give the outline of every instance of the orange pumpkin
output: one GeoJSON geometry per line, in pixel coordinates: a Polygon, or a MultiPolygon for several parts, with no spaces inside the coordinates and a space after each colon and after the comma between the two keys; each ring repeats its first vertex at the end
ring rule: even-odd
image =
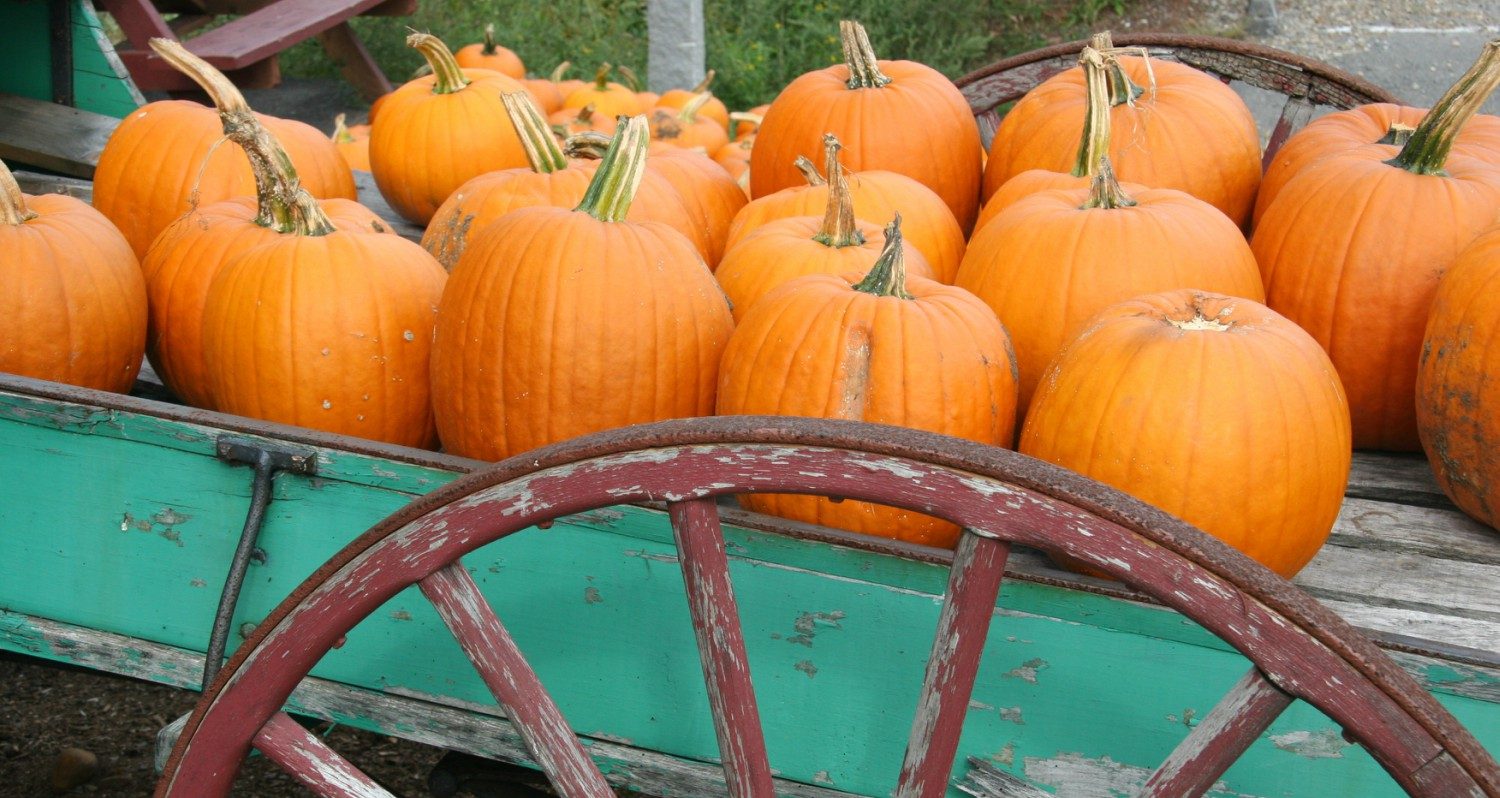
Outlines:
{"type": "MultiPolygon", "coordinates": [[[[856,420],[922,429],[1000,446],[1010,446],[1016,405],[1014,360],[1005,331],[988,307],[965,291],[919,277],[905,277],[899,219],[884,231],[885,247],[869,273],[818,274],[796,278],[766,296],[742,318],[725,351],[721,367],[716,412],[720,414],[768,414],[856,420]]],[[[953,547],[959,533],[952,524],[914,512],[858,501],[833,502],[824,497],[760,494],[740,497],[747,508],[797,520],[930,545],[953,547]]]]}
{"type": "Polygon", "coordinates": [[[1063,466],[1119,489],[1207,531],[1288,579],[1305,565],[1327,538],[1343,501],[1351,460],[1348,408],[1335,371],[1318,344],[1296,325],[1255,301],[1189,290],[1137,297],[1103,309],[1049,366],[1029,410],[1018,447],[1021,452],[1063,466]]]}
{"type": "Polygon", "coordinates": [[[256,196],[235,198],[203,206],[179,219],[158,236],[141,265],[150,309],[146,352],[165,385],[190,405],[215,408],[209,377],[210,365],[204,347],[204,315],[210,288],[227,263],[246,251],[293,237],[317,215],[344,231],[385,234],[390,231],[371,210],[345,199],[314,201],[299,187],[295,174],[286,168],[278,141],[257,124],[237,90],[212,68],[175,43],[163,51],[163,59],[201,84],[219,109],[234,142],[247,153],[256,182],[256,196]]]}
{"type": "Polygon", "coordinates": [[[1045,190],[1088,188],[1099,169],[1102,159],[1109,151],[1111,135],[1111,118],[1107,71],[1110,67],[1102,53],[1091,46],[1086,46],[1078,60],[1084,71],[1087,100],[1079,146],[1070,170],[1063,172],[1041,169],[1029,169],[1008,179],[984,202],[975,229],[982,229],[988,221],[1023,197],[1045,190]]]}
{"type": "Polygon", "coordinates": [[[0,310],[10,329],[0,340],[0,371],[118,393],[129,392],[139,371],[146,334],[146,295],[139,267],[128,242],[102,214],[76,198],[55,194],[32,196],[23,194],[8,168],[0,162],[0,251],[5,252],[5,266],[0,271],[0,310]]]}
{"type": "Polygon", "coordinates": [[[753,135],[733,141],[720,148],[712,154],[713,160],[724,168],[742,189],[747,198],[749,197],[749,171],[750,159],[754,141],[753,135]]]}
{"type": "Polygon", "coordinates": [[[482,42],[464,46],[453,54],[459,67],[492,70],[518,80],[525,78],[526,72],[524,64],[517,54],[508,48],[498,45],[494,37],[495,29],[493,22],[485,25],[482,42]]]}
{"type": "Polygon", "coordinates": [[[450,272],[464,251],[470,238],[486,225],[515,209],[540,205],[567,208],[575,207],[582,199],[597,166],[598,161],[566,158],[532,101],[524,93],[511,93],[503,97],[512,122],[525,146],[529,167],[499,170],[475,177],[460,186],[438,209],[424,232],[421,244],[450,272]]]}
{"type": "MultiPolygon", "coordinates": [[[[219,113],[194,101],[164,100],[150,103],[127,115],[114,130],[99,157],[94,179],[93,205],[125,235],[137,257],[142,257],[161,230],[194,206],[254,193],[254,180],[245,156],[232,146],[220,146],[225,135],[219,113]]],[[[282,142],[306,189],[318,197],[356,198],[352,172],[333,142],[319,130],[304,123],[259,115],[255,117],[282,142]]],[[[153,40],[153,49],[168,39],[153,40]]]]}
{"type": "MultiPolygon", "coordinates": [[[[628,221],[657,221],[667,224],[682,233],[693,243],[705,264],[716,258],[714,251],[716,233],[708,227],[707,209],[700,198],[687,196],[675,185],[673,177],[681,178],[680,170],[675,170],[672,178],[656,164],[661,158],[651,157],[646,160],[645,173],[630,205],[628,221]]],[[[597,133],[582,133],[569,138],[563,144],[565,155],[575,158],[601,159],[611,144],[611,138],[597,133]]],[[[677,149],[666,145],[654,145],[665,150],[677,149]]]]}
{"type": "Polygon", "coordinates": [[[684,148],[699,148],[708,153],[713,153],[730,142],[723,126],[715,121],[699,114],[707,101],[713,99],[710,93],[702,92],[680,109],[659,107],[650,115],[653,140],[684,148]]]}
{"type": "Polygon", "coordinates": [[[754,107],[749,112],[735,112],[729,114],[729,125],[727,129],[732,141],[738,141],[755,136],[763,119],[765,112],[770,109],[769,103],[754,107]]]}
{"type": "Polygon", "coordinates": [[[585,84],[566,94],[563,104],[563,109],[581,108],[587,105],[593,105],[598,114],[611,118],[618,116],[632,116],[643,111],[634,92],[625,86],[608,80],[608,75],[612,68],[610,64],[606,63],[600,66],[593,81],[585,84]]]}
{"type": "Polygon", "coordinates": [[[407,45],[419,50],[431,65],[434,74],[412,80],[393,92],[373,125],[370,148],[371,167],[378,189],[394,210],[411,221],[425,225],[442,202],[466,180],[486,172],[527,165],[525,151],[506,114],[500,94],[525,90],[516,80],[490,70],[461,69],[443,42],[430,34],[414,33],[407,38],[407,45]]]}
{"type": "Polygon", "coordinates": [[[1214,207],[1181,191],[1118,185],[1106,162],[1090,189],[1045,191],[1019,200],[978,231],[970,243],[954,284],[974,292],[994,310],[1012,335],[1020,371],[1020,406],[1023,417],[1046,367],[1068,341],[1080,333],[1088,319],[1108,305],[1145,293],[1191,287],[1259,300],[1265,297],[1256,263],[1238,227],[1214,207]]]}
{"type": "Polygon", "coordinates": [[[598,114],[593,104],[577,109],[561,109],[549,115],[547,121],[555,135],[561,140],[585,132],[596,132],[612,136],[617,126],[617,117],[598,114]]]}
{"type": "Polygon", "coordinates": [[[561,78],[561,74],[570,66],[570,62],[564,61],[559,64],[548,78],[525,79],[521,81],[544,116],[554,113],[561,110],[565,96],[558,83],[561,78]]]}
{"type": "Polygon", "coordinates": [[[336,116],[334,129],[331,138],[341,154],[352,170],[369,171],[369,143],[370,125],[357,125],[350,127],[345,125],[346,116],[341,113],[336,116]]]}
{"type": "MultiPolygon", "coordinates": [[[[1261,172],[1259,139],[1252,114],[1239,96],[1215,77],[1180,63],[1121,56],[1114,59],[1131,85],[1117,89],[1110,127],[1114,132],[1108,153],[1119,179],[1148,186],[1181,190],[1212,204],[1241,226],[1248,225],[1261,172]],[[1149,87],[1138,97],[1130,99],[1141,85],[1149,87]]],[[[1080,66],[1049,78],[1019,100],[1002,121],[989,150],[983,189],[986,200],[1010,178],[1032,168],[1066,172],[1074,162],[1072,143],[1082,125],[1088,103],[1084,72],[1080,66]]]]}
{"type": "Polygon", "coordinates": [[[709,93],[708,99],[704,101],[697,111],[698,116],[715,122],[727,133],[730,126],[730,114],[723,102],[711,94],[710,87],[716,75],[715,70],[709,69],[702,80],[691,89],[670,89],[662,93],[653,106],[653,110],[680,111],[702,94],[709,93]]]}
{"type": "Polygon", "coordinates": [[[704,234],[708,249],[704,259],[710,270],[716,269],[724,253],[731,222],[748,201],[743,191],[726,170],[701,152],[653,142],[649,150],[648,168],[665,177],[683,198],[685,207],[704,234]]]}
{"type": "MultiPolygon", "coordinates": [[[[825,157],[829,180],[821,218],[809,215],[780,218],[763,224],[728,250],[715,275],[731,303],[736,321],[742,320],[752,307],[771,291],[795,278],[811,274],[866,273],[875,265],[886,243],[882,228],[855,218],[849,187],[839,160],[839,145],[835,139],[828,143],[825,157]]],[[[932,279],[932,269],[923,256],[903,238],[902,267],[924,278],[932,279]]]]}
{"type": "Polygon", "coordinates": [[[642,175],[649,137],[643,116],[623,124],[577,210],[535,206],[508,213],[475,236],[456,265],[440,308],[432,358],[434,401],[441,437],[448,452],[491,460],[589,432],[665,418],[707,415],[712,411],[718,361],[733,325],[728,306],[688,239],[664,224],[627,222],[626,215],[642,175]]]}
{"type": "Polygon", "coordinates": [[[1500,42],[1490,42],[1479,61],[1434,106],[1393,159],[1385,146],[1366,146],[1331,154],[1306,167],[1284,185],[1254,231],[1252,246],[1263,273],[1270,306],[1306,329],[1329,353],[1348,392],[1355,447],[1412,451],[1420,447],[1416,423],[1415,384],[1425,322],[1441,275],[1468,243],[1494,222],[1500,203],[1500,166],[1452,151],[1457,134],[1500,82],[1500,42]]]}
{"type": "MultiPolygon", "coordinates": [[[[1288,181],[1309,165],[1326,156],[1366,146],[1380,146],[1387,158],[1394,157],[1427,113],[1427,109],[1382,103],[1365,105],[1329,114],[1313,121],[1289,138],[1266,169],[1255,203],[1254,220],[1258,224],[1266,209],[1288,181]]],[[[1500,164],[1500,117],[1477,116],[1460,130],[1453,146],[1454,153],[1500,164]]]]}
{"type": "Polygon", "coordinates": [[[757,198],[806,182],[793,164],[799,156],[813,158],[821,151],[824,134],[832,133],[846,145],[846,167],[855,172],[880,169],[902,173],[922,183],[943,198],[964,231],[972,228],[978,205],[981,146],[977,124],[966,100],[949,79],[930,67],[910,61],[878,61],[861,25],[846,20],[840,24],[846,63],[803,74],[781,91],[763,117],[752,156],[751,177],[752,197],[757,198]]]}
{"type": "Polygon", "coordinates": [[[1494,410],[1500,403],[1500,313],[1500,226],[1471,242],[1440,281],[1424,333],[1417,379],[1417,423],[1421,441],[1439,485],[1454,503],[1474,519],[1500,529],[1500,417],[1494,410]]]}
{"type": "MultiPolygon", "coordinates": [[[[917,181],[904,175],[884,170],[871,170],[855,173],[843,170],[856,218],[875,225],[899,211],[903,218],[903,238],[923,255],[935,278],[942,282],[952,283],[967,247],[963,232],[942,198],[917,181]]],[[[807,184],[775,192],[752,201],[733,219],[726,246],[731,249],[766,223],[782,218],[814,215],[822,212],[828,202],[828,184],[809,160],[803,158],[798,166],[807,184]]],[[[836,136],[826,136],[824,142],[826,162],[830,146],[836,150],[842,147],[836,136]]]]}

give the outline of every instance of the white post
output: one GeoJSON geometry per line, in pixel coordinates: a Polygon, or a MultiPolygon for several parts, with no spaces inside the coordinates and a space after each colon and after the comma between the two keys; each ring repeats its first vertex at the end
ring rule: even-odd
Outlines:
{"type": "Polygon", "coordinates": [[[660,93],[672,88],[691,88],[701,80],[705,73],[705,42],[703,5],[702,0],[648,0],[647,7],[649,46],[647,80],[647,89],[660,93]]]}

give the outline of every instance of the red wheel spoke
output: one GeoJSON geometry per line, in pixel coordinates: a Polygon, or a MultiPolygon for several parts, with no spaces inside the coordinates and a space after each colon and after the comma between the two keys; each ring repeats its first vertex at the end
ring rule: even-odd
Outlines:
{"type": "Polygon", "coordinates": [[[321,796],[336,798],[395,798],[386,790],[286,714],[277,712],[262,728],[254,739],[254,746],[299,782],[321,796]]]}
{"type": "Polygon", "coordinates": [[[957,548],[918,707],[896,791],[896,798],[939,798],[947,793],[949,776],[982,651],[996,603],[1009,550],[1008,543],[965,530],[957,548]]]}
{"type": "Polygon", "coordinates": [[[669,511],[682,565],[685,584],[729,792],[734,798],[769,798],[775,794],[748,664],[739,613],[729,577],[727,557],[717,507],[710,498],[670,504],[669,511]]]}
{"type": "Polygon", "coordinates": [[[422,592],[433,604],[522,737],[529,752],[564,798],[597,798],[614,795],[595,764],[584,751],[565,719],[460,561],[456,560],[420,581],[422,592]]]}
{"type": "Polygon", "coordinates": [[[1202,795],[1226,771],[1293,701],[1293,697],[1269,682],[1258,668],[1252,667],[1178,746],[1146,783],[1140,798],[1192,797],[1202,795]]]}

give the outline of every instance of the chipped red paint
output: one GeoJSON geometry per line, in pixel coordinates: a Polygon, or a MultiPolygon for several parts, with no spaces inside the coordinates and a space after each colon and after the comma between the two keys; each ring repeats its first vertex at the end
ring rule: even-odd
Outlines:
{"type": "Polygon", "coordinates": [[[391,794],[326,745],[321,739],[309,732],[285,713],[275,713],[255,738],[255,747],[299,782],[320,795],[342,798],[396,798],[391,794]]]}
{"type": "Polygon", "coordinates": [[[461,562],[456,560],[420,581],[421,590],[438,612],[523,739],[528,752],[564,798],[601,798],[614,795],[592,759],[586,754],[561,713],[461,562]]]}
{"type": "MultiPolygon", "coordinates": [[[[285,600],[225,667],[185,727],[158,789],[158,796],[222,796],[253,738],[318,658],[354,625],[404,587],[423,580],[477,547],[545,520],[612,504],[653,500],[683,502],[751,491],[800,492],[879,502],[942,516],[987,538],[1039,548],[1080,560],[1179,610],[1241,651],[1279,688],[1315,705],[1350,732],[1410,794],[1427,796],[1500,795],[1500,766],[1417,682],[1337,616],[1283,580],[1213,538],[1110,488],[1013,452],[913,430],[847,422],[787,418],[739,417],[682,420],[602,433],[516,457],[456,481],[403,509],[349,545],[285,600]]],[[[993,612],[993,592],[979,607],[944,609],[956,615],[993,612]]],[[[952,762],[929,753],[923,769],[946,770],[952,762]]],[[[692,538],[708,525],[684,524],[679,533],[692,538]]],[[[1000,545],[976,540],[973,546],[1001,554],[1000,545]]]]}
{"type": "Polygon", "coordinates": [[[1294,698],[1266,680],[1257,668],[1253,668],[1241,678],[1147,781],[1139,798],[1195,798],[1205,792],[1228,769],[1292,702],[1294,698]]]}
{"type": "Polygon", "coordinates": [[[895,798],[939,798],[947,794],[949,776],[1003,577],[1009,546],[1003,542],[965,530],[956,552],[938,625],[898,784],[895,798]]]}
{"type": "Polygon", "coordinates": [[[727,555],[717,508],[712,498],[669,504],[669,512],[683,570],[683,575],[729,792],[733,798],[772,798],[775,792],[748,662],[738,608],[730,582],[727,555]]]}

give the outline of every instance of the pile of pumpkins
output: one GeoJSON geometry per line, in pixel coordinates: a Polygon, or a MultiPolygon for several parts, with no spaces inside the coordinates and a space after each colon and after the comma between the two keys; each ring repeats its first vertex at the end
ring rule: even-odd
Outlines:
{"type": "MultiPolygon", "coordinates": [[[[1353,448],[1427,450],[1443,487],[1462,509],[1493,527],[1500,519],[1500,261],[1500,119],[1476,114],[1500,80],[1500,41],[1430,110],[1377,104],[1324,116],[1293,136],[1263,173],[1257,127],[1242,100],[1215,77],[1093,39],[1075,68],[1045,81],[1012,107],[985,153],[971,108],[949,79],[917,62],[879,60],[862,26],[842,23],[843,62],[799,76],[767,107],[731,116],[706,85],[654,96],[611,81],[607,65],[590,81],[526,80],[519,59],[492,40],[453,52],[430,34],[409,37],[431,69],[379,101],[365,130],[338,125],[332,141],[307,125],[255,115],[232,85],[177,45],[159,42],[157,52],[207,89],[217,109],[178,100],[148,104],[122,122],[98,163],[94,209],[62,197],[24,197],[0,168],[0,240],[21,257],[0,294],[26,334],[0,348],[0,369],[114,391],[129,389],[144,351],[169,389],[194,406],[492,460],[600,429],[674,417],[763,413],[854,419],[930,430],[1027,452],[1116,486],[1216,535],[1287,577],[1307,563],[1329,533],[1341,503],[1353,448]],[[369,170],[391,208],[427,229],[420,245],[400,238],[355,199],[349,164],[369,170]]],[[[920,513],[818,496],[747,496],[754,510],[926,544],[951,547],[959,530],[920,513]]]]}

